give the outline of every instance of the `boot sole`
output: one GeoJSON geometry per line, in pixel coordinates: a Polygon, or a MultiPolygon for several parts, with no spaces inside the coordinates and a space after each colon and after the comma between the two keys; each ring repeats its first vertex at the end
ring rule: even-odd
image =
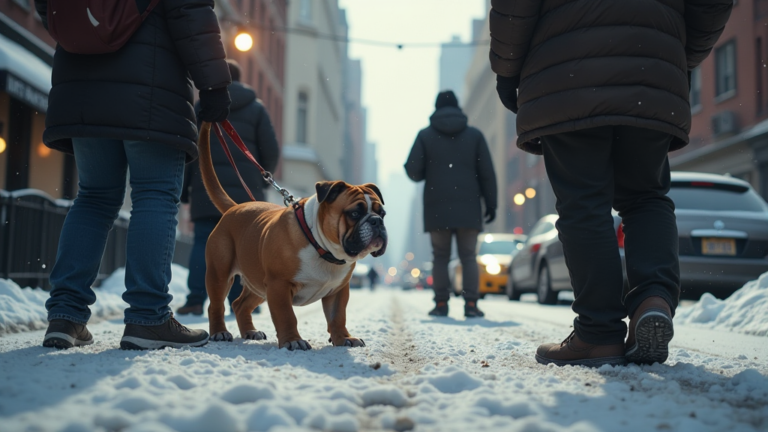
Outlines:
{"type": "Polygon", "coordinates": [[[150,350],[168,348],[198,347],[206,345],[209,340],[209,336],[202,340],[198,341],[183,343],[185,342],[176,342],[153,340],[129,336],[125,336],[121,339],[120,348],[124,350],[150,350]]]}
{"type": "Polygon", "coordinates": [[[673,323],[670,317],[665,313],[658,311],[649,311],[640,318],[635,327],[635,342],[634,346],[627,350],[625,355],[628,361],[633,363],[642,364],[664,363],[667,360],[669,351],[668,346],[674,335],[673,323]]]}
{"type": "Polygon", "coordinates": [[[584,366],[594,368],[598,368],[605,365],[618,366],[623,366],[627,364],[627,359],[623,356],[604,357],[591,359],[572,360],[568,361],[562,360],[556,360],[543,357],[536,354],[535,357],[537,362],[541,364],[554,364],[558,366],[584,366]]]}
{"type": "Polygon", "coordinates": [[[53,332],[45,335],[43,343],[43,347],[62,349],[66,349],[93,344],[93,339],[87,340],[80,340],[65,333],[53,332]]]}

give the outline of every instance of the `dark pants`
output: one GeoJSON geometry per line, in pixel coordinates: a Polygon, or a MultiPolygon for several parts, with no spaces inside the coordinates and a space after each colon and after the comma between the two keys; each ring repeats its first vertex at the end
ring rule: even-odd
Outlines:
{"type": "MultiPolygon", "coordinates": [[[[207,298],[207,293],[205,283],[206,268],[205,255],[205,250],[208,238],[219,221],[206,219],[194,221],[194,242],[192,250],[190,254],[188,284],[190,292],[187,298],[187,305],[192,305],[203,304],[207,298]]],[[[236,277],[229,293],[228,298],[230,304],[241,295],[242,288],[238,277],[236,277]]]]}
{"type": "Polygon", "coordinates": [[[476,301],[478,297],[479,274],[476,258],[476,251],[478,230],[461,228],[432,231],[430,233],[433,252],[433,287],[435,294],[435,302],[447,302],[450,297],[451,284],[449,279],[448,268],[451,252],[452,237],[456,237],[458,253],[462,266],[462,274],[464,298],[468,301],[476,301]]]}
{"type": "Polygon", "coordinates": [[[542,137],[546,170],[556,196],[559,218],[557,225],[574,291],[573,309],[578,315],[574,322],[574,329],[580,338],[590,344],[623,344],[628,329],[622,319],[632,315],[642,301],[653,295],[665,298],[674,312],[679,298],[678,236],[673,202],[666,196],[670,186],[670,171],[667,157],[671,135],[653,130],[626,126],[607,126],[542,137]],[[628,293],[623,293],[622,265],[611,213],[612,208],[618,212],[624,223],[626,268],[630,289],[628,293]]]}

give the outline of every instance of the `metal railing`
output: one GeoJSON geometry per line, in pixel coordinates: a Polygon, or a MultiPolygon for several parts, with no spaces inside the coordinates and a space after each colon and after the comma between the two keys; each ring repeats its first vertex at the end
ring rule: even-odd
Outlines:
{"type": "MultiPolygon", "coordinates": [[[[55,261],[61,231],[67,214],[72,204],[69,200],[53,199],[43,192],[35,189],[24,189],[10,192],[0,189],[0,278],[12,280],[22,287],[39,287],[47,290],[50,289],[49,275],[55,261]]],[[[109,235],[97,278],[96,285],[117,269],[125,266],[127,237],[129,222],[129,213],[121,211],[109,235]]],[[[192,246],[192,239],[188,236],[177,236],[174,263],[186,266],[192,246]]]]}

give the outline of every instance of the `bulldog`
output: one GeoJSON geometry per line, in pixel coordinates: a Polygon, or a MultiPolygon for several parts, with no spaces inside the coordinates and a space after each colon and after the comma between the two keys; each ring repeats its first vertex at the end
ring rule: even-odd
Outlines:
{"type": "Polygon", "coordinates": [[[387,245],[387,234],[383,219],[385,215],[383,196],[375,184],[351,185],[341,181],[318,182],[315,186],[316,194],[288,208],[265,202],[235,203],[222,188],[215,173],[210,155],[210,123],[203,123],[199,140],[201,176],[207,192],[222,217],[208,239],[206,250],[206,287],[210,302],[208,310],[211,341],[232,341],[233,337],[226,327],[224,316],[226,299],[235,276],[239,274],[243,289],[242,294],[231,304],[242,339],[266,340],[265,333],[254,328],[251,314],[257,306],[266,301],[276,330],[279,347],[291,350],[310,350],[311,346],[298,332],[293,306],[305,306],[321,299],[330,337],[329,342],[335,346],[364,347],[364,340],[352,336],[346,328],[346,309],[350,293],[349,282],[356,262],[370,254],[375,257],[384,255],[387,245]]]}

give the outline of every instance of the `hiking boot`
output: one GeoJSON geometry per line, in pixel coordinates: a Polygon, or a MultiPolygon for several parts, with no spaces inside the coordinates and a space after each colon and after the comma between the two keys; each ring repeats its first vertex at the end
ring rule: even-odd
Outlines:
{"type": "Polygon", "coordinates": [[[599,367],[603,365],[625,365],[627,361],[624,356],[624,347],[622,344],[604,345],[596,345],[587,343],[581,340],[574,331],[560,344],[555,343],[543,344],[538,347],[535,357],[538,362],[542,364],[548,364],[552,363],[558,366],[572,365],[574,366],[579,365],[591,367],[599,367]]]}
{"type": "Polygon", "coordinates": [[[430,311],[429,314],[431,316],[444,317],[448,315],[448,311],[449,311],[447,302],[437,302],[435,308],[430,311]]]}
{"type": "Polygon", "coordinates": [[[59,349],[67,349],[73,347],[93,344],[93,337],[84,324],[80,324],[64,319],[55,319],[50,321],[48,328],[44,337],[43,347],[51,347],[59,349]]]}
{"type": "Polygon", "coordinates": [[[209,335],[206,331],[202,330],[190,329],[179,323],[171,314],[171,318],[162,324],[154,326],[146,326],[134,324],[127,324],[120,344],[121,349],[128,350],[160,349],[166,347],[179,348],[188,346],[191,347],[197,347],[202,346],[208,343],[209,335]]]}
{"type": "Polygon", "coordinates": [[[177,310],[177,314],[182,315],[186,315],[190,314],[199,316],[203,314],[203,304],[193,304],[187,303],[182,307],[177,310]]]}
{"type": "Polygon", "coordinates": [[[484,317],[484,312],[477,308],[475,301],[466,301],[464,309],[464,316],[468,318],[484,317]]]}
{"type": "Polygon", "coordinates": [[[630,320],[628,336],[626,343],[626,357],[629,362],[640,364],[652,364],[656,362],[661,363],[665,362],[668,356],[668,346],[674,335],[672,315],[670,306],[663,298],[656,296],[648,298],[641,303],[630,320]]]}

